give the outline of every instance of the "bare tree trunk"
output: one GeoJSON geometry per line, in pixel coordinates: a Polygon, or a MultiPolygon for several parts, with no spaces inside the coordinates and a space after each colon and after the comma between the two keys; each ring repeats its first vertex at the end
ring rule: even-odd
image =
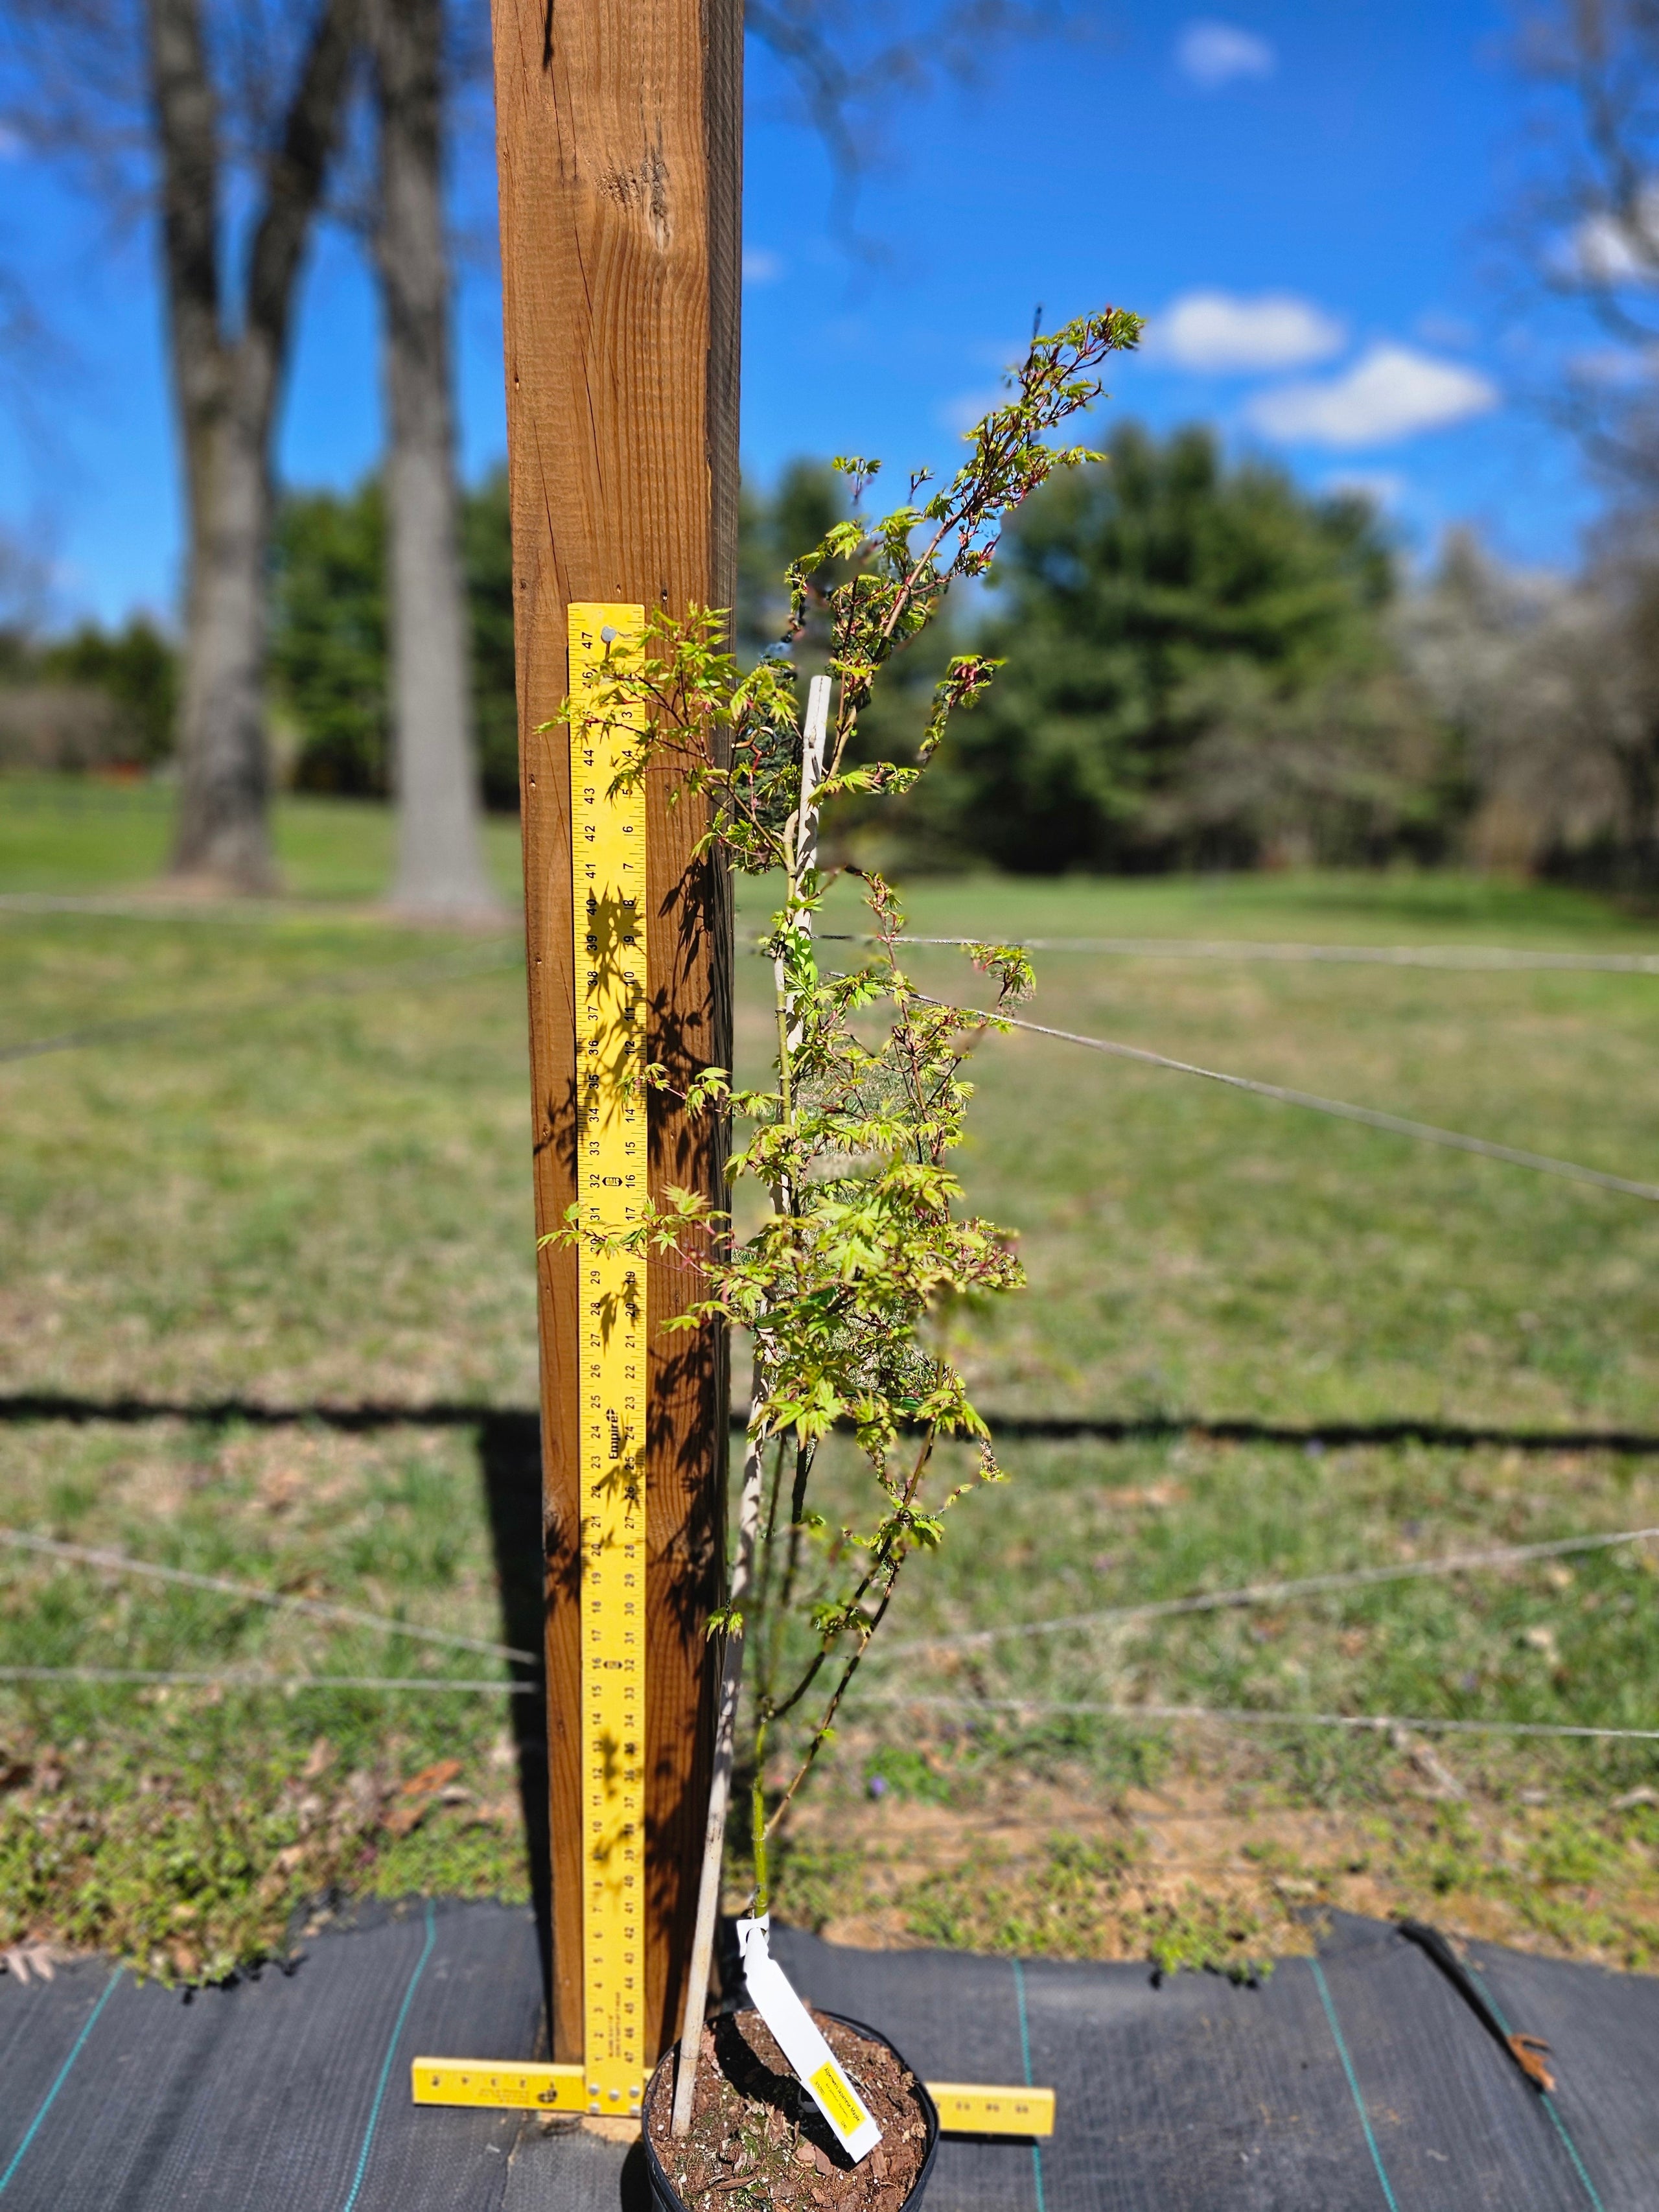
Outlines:
{"type": "Polygon", "coordinates": [[[501,912],[484,866],[473,741],[467,625],[451,404],[448,275],[441,192],[442,0],[376,0],[372,18],[380,120],[380,218],[377,240],[390,434],[386,476],[392,659],[392,716],[398,834],[393,903],[409,912],[487,918],[501,912]]]}
{"type": "Polygon", "coordinates": [[[246,295],[228,331],[222,270],[222,181],[216,94],[209,67],[200,0],[148,0],[146,21],[151,96],[162,170],[162,246],[173,383],[185,452],[189,522],[189,578],[180,743],[181,793],[173,861],[174,873],[245,890],[267,890],[276,882],[269,830],[270,776],[263,712],[272,433],[288,356],[295,280],[347,96],[359,0],[323,0],[268,169],[246,254],[246,295]]]}
{"type": "Polygon", "coordinates": [[[275,890],[277,880],[269,830],[270,772],[264,708],[268,543],[271,506],[268,473],[269,424],[248,421],[233,404],[201,435],[207,454],[191,514],[190,576],[179,732],[181,786],[173,859],[173,872],[245,891],[275,890]]]}

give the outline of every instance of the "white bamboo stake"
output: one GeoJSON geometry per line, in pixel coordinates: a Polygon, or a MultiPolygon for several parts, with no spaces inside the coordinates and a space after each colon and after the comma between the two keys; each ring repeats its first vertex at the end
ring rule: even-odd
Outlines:
{"type": "MultiPolygon", "coordinates": [[[[672,2136],[681,2139],[690,2131],[701,2054],[701,2042],[719,1903],[744,1655],[741,1631],[725,1638],[714,1760],[692,1948],[687,1978],[671,2124],[672,2136]]],[[[795,817],[795,884],[817,865],[817,811],[811,802],[823,773],[831,689],[830,678],[818,675],[811,680],[804,726],[800,797],[795,817]]],[[[765,1391],[763,1362],[757,1344],[753,1369],[750,1419],[738,1513],[738,1541],[728,1602],[738,1607],[752,1582],[762,1504],[765,1431],[755,1425],[765,1391]]],[[[781,957],[774,963],[777,990],[784,989],[784,967],[781,957]]],[[[795,927],[810,933],[810,915],[797,916],[795,927]]],[[[793,1049],[801,1034],[798,1028],[789,1035],[788,1049],[793,1049]]]]}
{"type": "MultiPolygon", "coordinates": [[[[744,1654],[743,1634],[728,1632],[725,1638],[713,1769],[691,1957],[688,1970],[672,2121],[672,2135],[684,2138],[690,2126],[718,1911],[744,1654]]],[[[738,1544],[729,1600],[735,1607],[746,1595],[752,1571],[761,1509],[765,1436],[750,1431],[747,1444],[738,1519],[738,1544]]],[[[762,1364],[757,1352],[754,1365],[754,1403],[763,1396],[762,1364]]]]}
{"type": "Polygon", "coordinates": [[[802,876],[816,866],[818,821],[815,794],[823,777],[832,684],[830,677],[820,674],[811,678],[803,733],[803,755],[800,803],[797,817],[797,873],[802,876]]]}
{"type": "MultiPolygon", "coordinates": [[[[800,794],[795,817],[795,885],[816,867],[818,821],[815,794],[823,778],[832,680],[826,675],[811,678],[803,732],[800,794]]],[[[793,926],[799,934],[811,935],[811,916],[804,913],[796,915],[793,926]]],[[[796,1025],[788,1032],[788,1049],[793,1052],[799,1045],[802,1030],[796,1025]]],[[[780,993],[783,988],[783,963],[781,957],[775,961],[775,977],[780,993]]]]}

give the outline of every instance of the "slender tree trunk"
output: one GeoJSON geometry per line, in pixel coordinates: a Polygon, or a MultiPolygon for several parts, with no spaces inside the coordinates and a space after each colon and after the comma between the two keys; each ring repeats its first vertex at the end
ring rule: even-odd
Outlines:
{"type": "Polygon", "coordinates": [[[161,239],[173,386],[185,457],[189,531],[189,574],[180,743],[181,793],[173,861],[174,873],[244,890],[264,890],[276,883],[269,829],[270,774],[263,709],[270,495],[270,443],[289,350],[295,281],[347,98],[361,0],[321,0],[247,236],[245,287],[236,311],[227,318],[222,264],[222,173],[217,108],[200,0],[147,0],[145,20],[151,98],[161,167],[161,239]]]}
{"type": "Polygon", "coordinates": [[[380,220],[377,241],[390,436],[386,475],[392,659],[391,699],[398,836],[393,903],[409,912],[484,917],[501,911],[484,866],[472,732],[467,614],[459,544],[459,509],[451,406],[448,275],[441,192],[442,0],[376,0],[372,17],[380,119],[380,220]]]}

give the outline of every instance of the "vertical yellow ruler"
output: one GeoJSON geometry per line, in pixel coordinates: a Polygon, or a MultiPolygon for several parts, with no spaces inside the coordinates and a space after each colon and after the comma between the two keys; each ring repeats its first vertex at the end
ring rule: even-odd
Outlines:
{"type": "MultiPolygon", "coordinates": [[[[638,2112],[645,2078],[646,1274],[644,1255],[608,1255],[580,1245],[580,1723],[584,1840],[584,2060],[588,2111],[622,2115],[638,2112]]],[[[600,705],[607,675],[640,665],[645,611],[640,605],[574,603],[568,607],[572,824],[577,1083],[576,1190],[583,1224],[617,1234],[641,1220],[647,1192],[646,1010],[646,815],[643,787],[613,791],[639,726],[639,716],[600,705]]]]}

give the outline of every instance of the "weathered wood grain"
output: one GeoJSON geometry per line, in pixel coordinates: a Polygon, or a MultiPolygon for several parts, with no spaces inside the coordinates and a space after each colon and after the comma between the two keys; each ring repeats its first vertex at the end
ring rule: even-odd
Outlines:
{"type": "MultiPolygon", "coordinates": [[[[631,600],[682,614],[693,602],[729,607],[734,594],[740,228],[741,0],[493,0],[538,1229],[558,1224],[573,1198],[574,1037],[567,732],[554,719],[566,694],[567,606],[573,600],[631,600]]],[[[648,1439],[649,2048],[672,2039],[695,1895],[713,1698],[702,1623],[718,1590],[726,1436],[725,1349],[708,1336],[654,1337],[648,1439]]],[[[548,1249],[539,1268],[554,1931],[553,2057],[581,2057],[576,1498],[575,1280],[571,1256],[548,1249]]],[[[648,789],[650,1057],[681,1072],[730,1062],[731,905],[724,874],[690,856],[702,823],[654,776],[648,789]]],[[[659,1098],[653,1105],[652,1181],[720,1190],[720,1135],[706,1123],[693,1129],[659,1098]]],[[[696,1293],[677,1264],[653,1264],[647,1291],[653,1329],[696,1293]]]]}

